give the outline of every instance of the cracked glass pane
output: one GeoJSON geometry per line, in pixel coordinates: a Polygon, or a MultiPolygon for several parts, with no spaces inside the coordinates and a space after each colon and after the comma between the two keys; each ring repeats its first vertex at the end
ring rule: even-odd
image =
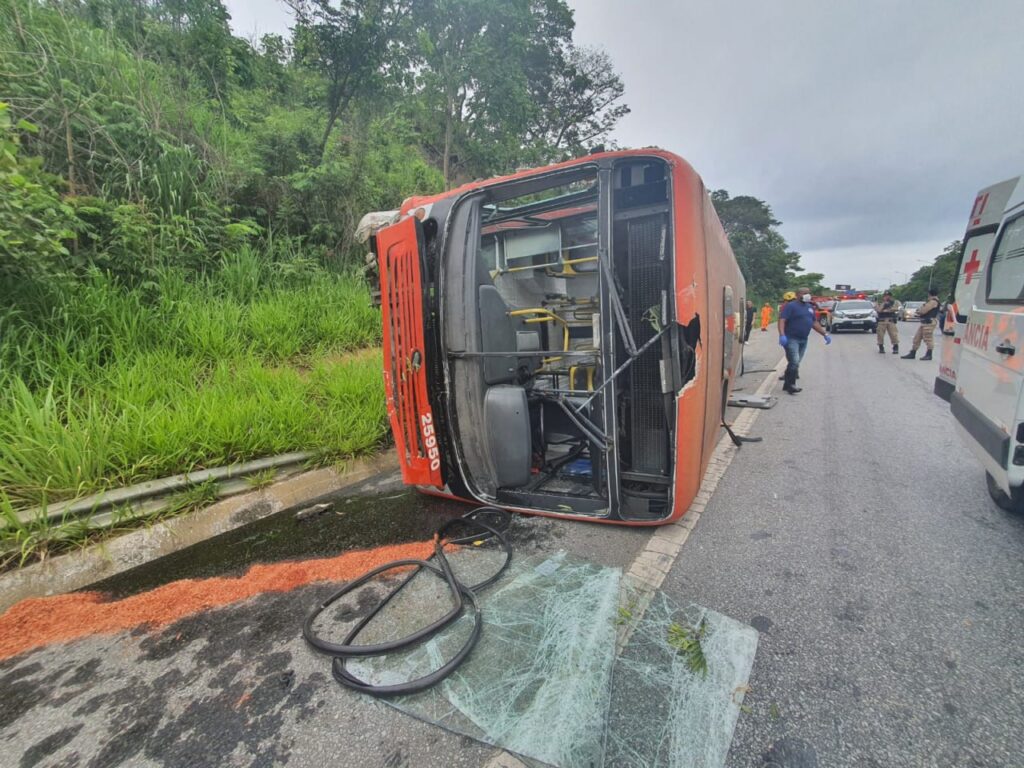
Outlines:
{"type": "Polygon", "coordinates": [[[605,764],[611,766],[691,768],[713,768],[724,765],[753,662],[759,634],[754,629],[718,613],[692,604],[681,610],[662,592],[655,593],[633,630],[614,667],[608,725],[605,764]],[[700,652],[686,652],[686,640],[699,633],[700,652]],[[706,673],[694,670],[691,663],[700,668],[699,657],[706,663],[706,673]]]}
{"type": "MultiPolygon", "coordinates": [[[[388,705],[447,729],[552,765],[599,765],[602,761],[603,737],[615,644],[615,619],[619,596],[620,571],[572,561],[563,553],[515,559],[500,581],[480,594],[485,626],[479,643],[465,663],[440,685],[419,694],[387,700],[388,705]]],[[[418,649],[402,654],[351,662],[348,667],[365,679],[381,683],[423,674],[454,654],[465,640],[472,621],[467,615],[418,649]]],[[[479,552],[456,552],[450,558],[457,574],[464,574],[467,562],[479,552]]]]}
{"type": "MultiPolygon", "coordinates": [[[[693,605],[681,609],[659,591],[642,602],[623,592],[619,570],[575,560],[564,553],[516,558],[499,581],[479,594],[485,624],[478,644],[464,664],[441,684],[419,694],[385,700],[387,704],[413,716],[543,764],[565,768],[611,766],[712,768],[724,765],[756,649],[757,631],[720,614],[693,605]],[[708,673],[694,671],[695,656],[703,659],[708,673]],[[616,658],[616,632],[623,650],[616,658]],[[699,633],[699,652],[691,643],[699,633]]],[[[467,639],[473,624],[470,612],[420,647],[406,652],[350,661],[347,667],[364,680],[382,685],[418,678],[453,656],[467,639]]],[[[421,572],[369,623],[359,642],[369,643],[399,637],[443,615],[452,605],[445,584],[435,575],[421,572]]],[[[453,569],[466,584],[486,578],[499,566],[501,555],[494,549],[466,547],[450,554],[453,569]]],[[[359,597],[350,598],[359,610],[359,597]]]]}

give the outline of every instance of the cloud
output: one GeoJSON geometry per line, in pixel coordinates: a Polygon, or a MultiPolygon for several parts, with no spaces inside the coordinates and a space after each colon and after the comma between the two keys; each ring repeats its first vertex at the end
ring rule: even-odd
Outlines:
{"type": "Polygon", "coordinates": [[[844,282],[848,259],[874,252],[890,254],[864,280],[890,279],[884,272],[893,259],[906,272],[916,268],[910,254],[934,255],[948,242],[962,235],[976,190],[1024,171],[1024,105],[1016,79],[1024,60],[1024,17],[1013,0],[973,4],[876,0],[854,3],[822,3],[816,0],[693,2],[637,2],[627,5],[607,0],[574,3],[580,41],[605,46],[624,75],[632,114],[623,121],[618,137],[624,145],[660,145],[685,155],[711,187],[759,197],[771,204],[792,247],[804,253],[806,267],[825,272],[831,282],[844,282]]]}
{"type": "Polygon", "coordinates": [[[286,34],[292,23],[292,13],[281,0],[223,0],[231,16],[231,25],[235,34],[247,39],[252,38],[258,40],[261,35],[271,33],[286,34]]]}
{"type": "Polygon", "coordinates": [[[921,261],[929,263],[944,250],[951,240],[935,240],[904,243],[882,243],[874,245],[841,246],[804,251],[802,255],[801,264],[806,271],[826,273],[825,285],[848,284],[861,289],[883,288],[905,282],[913,272],[926,265],[921,261]]]}

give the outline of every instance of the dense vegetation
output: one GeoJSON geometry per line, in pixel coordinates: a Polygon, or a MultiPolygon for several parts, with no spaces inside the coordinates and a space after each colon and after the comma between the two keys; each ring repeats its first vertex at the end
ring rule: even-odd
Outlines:
{"type": "Polygon", "coordinates": [[[16,511],[143,479],[296,449],[315,450],[326,459],[372,450],[386,438],[379,356],[379,318],[359,274],[363,254],[352,234],[362,213],[395,207],[405,196],[435,192],[465,180],[575,155],[602,141],[624,113],[623,85],[603,51],[573,46],[573,15],[562,0],[289,0],[297,19],[289,36],[267,35],[255,43],[233,36],[222,0],[0,0],[0,507],[10,520],[16,511]]]}

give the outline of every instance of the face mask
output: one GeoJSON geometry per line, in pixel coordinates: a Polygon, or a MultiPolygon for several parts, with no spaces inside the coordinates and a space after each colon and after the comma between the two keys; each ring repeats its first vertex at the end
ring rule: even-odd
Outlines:
{"type": "Polygon", "coordinates": [[[805,294],[801,296],[801,301],[805,303],[809,303],[811,301],[811,297],[810,294],[805,294]]]}

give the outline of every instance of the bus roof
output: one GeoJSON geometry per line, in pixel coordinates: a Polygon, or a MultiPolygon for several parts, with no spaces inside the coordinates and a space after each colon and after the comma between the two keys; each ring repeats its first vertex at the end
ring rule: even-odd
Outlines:
{"type": "Polygon", "coordinates": [[[535,175],[574,167],[607,158],[656,157],[663,159],[671,165],[680,167],[687,175],[697,176],[696,171],[680,156],[666,150],[655,147],[647,148],[598,152],[551,165],[518,171],[509,175],[470,182],[448,191],[434,195],[424,196],[415,196],[405,199],[400,210],[401,215],[405,215],[417,207],[427,205],[444,199],[456,197],[470,191],[535,175]]]}

